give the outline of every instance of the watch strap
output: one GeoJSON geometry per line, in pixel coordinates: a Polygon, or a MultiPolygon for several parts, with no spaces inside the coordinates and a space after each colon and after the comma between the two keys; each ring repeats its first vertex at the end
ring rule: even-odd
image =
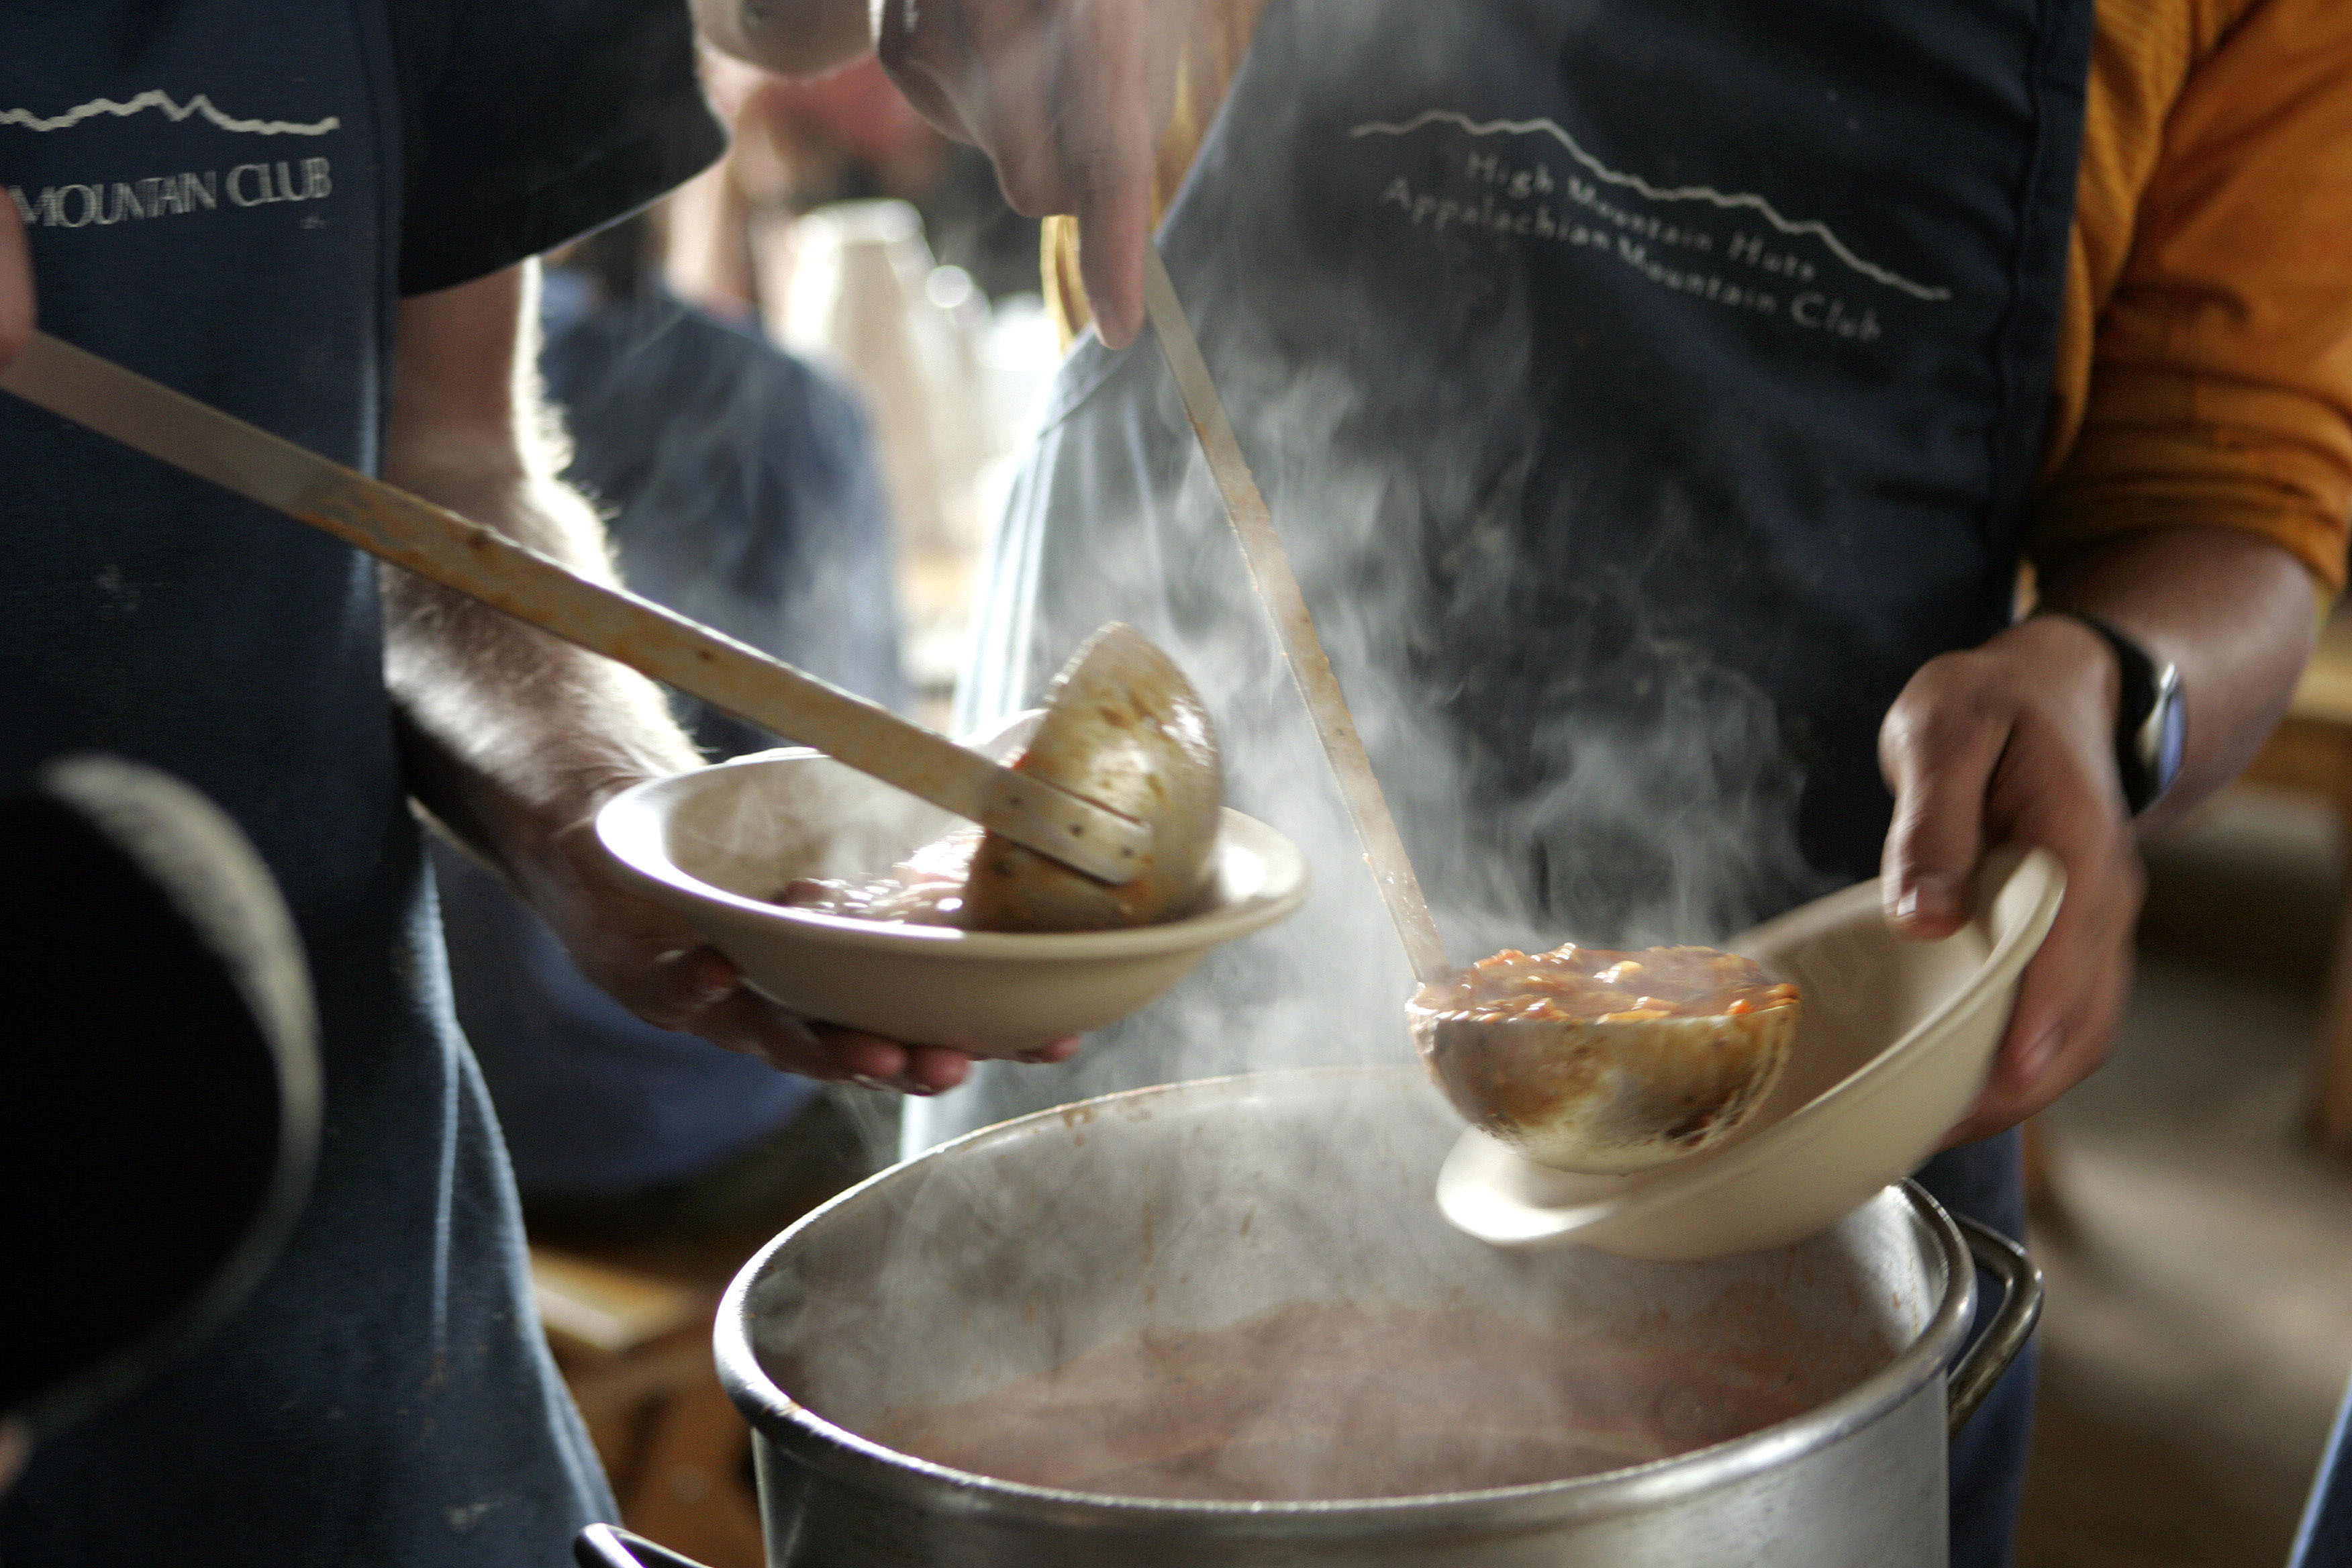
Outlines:
{"type": "Polygon", "coordinates": [[[2100,617],[2074,611],[2048,611],[2085,626],[2107,643],[2116,658],[2119,676],[2114,748],[2119,783],[2130,814],[2137,816],[2160,797],[2179,772],[2179,676],[2173,665],[2158,663],[2137,640],[2100,617]]]}

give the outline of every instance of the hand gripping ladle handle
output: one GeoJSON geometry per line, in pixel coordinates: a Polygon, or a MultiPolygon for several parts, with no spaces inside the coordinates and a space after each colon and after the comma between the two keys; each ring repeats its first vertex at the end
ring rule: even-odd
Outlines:
{"type": "Polygon", "coordinates": [[[625,591],[593,582],[498,533],[37,331],[0,378],[0,387],[182,469],[221,485],[498,610],[671,685],[1107,883],[1124,884],[1150,868],[1153,837],[1149,826],[990,760],[878,707],[625,591]]]}
{"type": "Polygon", "coordinates": [[[1248,565],[1252,582],[1275,626],[1290,673],[1309,712],[1377,886],[1418,980],[1428,984],[1453,973],[1417,878],[1265,501],[1234,435],[1228,417],[1155,244],[1145,245],[1145,308],[1248,565]]]}

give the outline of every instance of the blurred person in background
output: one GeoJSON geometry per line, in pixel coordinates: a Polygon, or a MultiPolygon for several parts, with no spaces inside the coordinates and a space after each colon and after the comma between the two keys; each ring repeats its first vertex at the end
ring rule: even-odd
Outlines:
{"type": "MultiPolygon", "coordinates": [[[[1951,1208],[2023,1235],[2015,1125],[2096,1068],[2127,989],[2142,835],[2177,819],[2236,773],[2283,711],[2311,644],[2315,608],[2342,585],[2352,454],[2352,15],[2338,0],[2117,0],[1783,6],[1672,0],[1429,5],[1397,0],[881,0],[868,22],[885,64],[934,123],[990,151],[1017,207],[1056,215],[1046,278],[1081,340],[994,549],[964,722],[1024,705],[1088,626],[1129,619],[1186,664],[1227,731],[1265,727],[1297,771],[1307,750],[1157,354],[1121,352],[1142,326],[1141,253],[1152,227],[1314,600],[1414,855],[1459,952],[1544,933],[1601,943],[1716,938],[1838,885],[1884,872],[1889,921],[1920,939],[1956,930],[1979,855],[2004,840],[2048,847],[2068,868],[2067,901],[2024,984],[1990,1081],[1921,1179],[1951,1208]],[[2039,613],[2018,614],[2019,565],[2036,568],[2039,613]]],[[[909,1116],[908,1148],[1073,1096],[1244,1065],[1285,984],[1389,946],[1328,894],[1307,919],[1225,953],[1070,1070],[1023,1085],[992,1072],[909,1116]]],[[[1954,1449],[1953,1562],[1979,1568],[2007,1559],[2029,1415],[2030,1364],[2014,1372],[1954,1449]]],[[[709,35],[755,59],[787,57],[776,27],[850,40],[850,5],[700,3],[709,35]]],[[[1234,746],[1235,801],[1313,840],[1337,836],[1234,746]]],[[[1402,995],[1402,966],[1365,962],[1348,993],[1402,995]]],[[[1402,1039],[1373,1015],[1299,1037],[1402,1039]]]]}
{"type": "Polygon", "coordinates": [[[966,638],[971,574],[979,542],[996,515],[1035,402],[1060,355],[1037,293],[1038,221],[1019,217],[1003,200],[984,153],[950,141],[922,120],[870,56],[827,75],[788,80],[709,52],[704,76],[736,133],[731,154],[667,203],[665,276],[673,292],[730,321],[758,322],[773,343],[822,367],[859,396],[869,420],[895,529],[906,674],[915,716],[944,728],[966,638]]]}
{"type": "Polygon", "coordinates": [[[673,197],[666,265],[670,287],[681,296],[729,320],[763,314],[775,322],[791,271],[793,219],[820,206],[846,202],[899,199],[916,209],[929,249],[938,264],[961,268],[990,300],[1038,291],[1039,219],[1021,216],[1004,201],[984,153],[949,139],[923,119],[870,55],[821,75],[786,79],[714,52],[706,55],[705,76],[715,103],[735,131],[730,156],[673,197]]]}
{"type": "MultiPolygon", "coordinates": [[[[885,706],[903,706],[889,519],[864,415],[832,380],[763,341],[755,323],[726,323],[675,297],[662,279],[663,226],[641,214],[573,246],[544,279],[539,371],[569,434],[572,457],[562,477],[602,509],[622,579],[646,596],[885,706]]],[[[533,1229],[574,1237],[652,1228],[764,1233],[861,1172],[858,1141],[811,1080],[641,1020],[580,973],[557,935],[491,872],[445,841],[434,846],[457,1018],[482,1067],[533,1229]]],[[[742,721],[673,692],[671,708],[703,754],[716,761],[785,743],[742,721]]]]}

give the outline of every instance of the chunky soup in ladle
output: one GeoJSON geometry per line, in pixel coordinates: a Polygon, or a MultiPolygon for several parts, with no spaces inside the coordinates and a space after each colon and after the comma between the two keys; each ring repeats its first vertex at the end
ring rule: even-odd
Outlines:
{"type": "Polygon", "coordinates": [[[1408,1007],[1409,1026],[1433,1076],[1467,1120],[1532,1161],[1570,1171],[1621,1174],[1696,1153],[1725,1138],[1763,1102],[1785,1062],[1799,1015],[1798,993],[1748,959],[1703,947],[1681,946],[1627,952],[1568,946],[1537,955],[1507,949],[1452,976],[1423,985],[1408,1007]]]}

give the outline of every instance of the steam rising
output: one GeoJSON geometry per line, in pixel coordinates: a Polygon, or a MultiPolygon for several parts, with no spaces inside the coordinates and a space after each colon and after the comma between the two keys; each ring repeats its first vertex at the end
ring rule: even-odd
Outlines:
{"type": "MultiPolygon", "coordinates": [[[[1317,287],[1279,325],[1256,319],[1233,290],[1235,267],[1283,268],[1283,256],[1189,258],[1181,216],[1168,242],[1172,268],[1455,961],[1508,947],[1715,941],[1827,887],[1797,849],[1798,768],[1767,694],[1706,654],[1686,581],[1694,557],[1712,548],[1693,503],[1672,502],[1652,513],[1640,557],[1591,552],[1584,520],[1632,503],[1543,477],[1559,444],[1540,406],[1494,395],[1455,409],[1464,389],[1523,387],[1534,321],[1516,290],[1475,333],[1449,338],[1324,257],[1295,258],[1317,287]],[[1395,387],[1427,387],[1429,406],[1400,415],[1395,387]]],[[[1088,338],[1071,356],[1038,447],[994,543],[958,721],[968,730],[1034,702],[1059,659],[1100,621],[1129,620],[1170,653],[1198,687],[1221,729],[1231,805],[1265,819],[1301,845],[1318,880],[1308,906],[1285,925],[1215,954],[1166,1001],[1095,1037],[1081,1058],[1058,1069],[981,1068],[975,1089],[909,1111],[905,1152],[1012,1114],[1118,1089],[1263,1068],[1405,1059],[1402,1006],[1412,983],[1169,379],[1150,337],[1115,356],[1088,338]]]]}
{"type": "MultiPolygon", "coordinates": [[[[1172,209],[1161,243],[1245,453],[1252,459],[1453,957],[1464,962],[1503,947],[1713,942],[1826,888],[1798,847],[1804,754],[1818,738],[1790,733],[1722,627],[1769,626],[1794,567],[1707,523],[1721,499],[1678,487],[1666,453],[1608,449],[1567,422],[1603,374],[1640,393],[1638,374],[1569,362],[1575,324],[1556,268],[1466,226],[1439,237],[1380,217],[1360,182],[1326,176],[1325,156],[1412,160],[1416,189],[1442,176],[1440,143],[1392,137],[1347,152],[1329,120],[1335,101],[1402,121],[1456,89],[1463,40],[1391,40],[1381,83],[1318,79],[1365,57],[1345,35],[1381,8],[1303,0],[1271,15],[1326,47],[1281,53],[1276,83],[1238,88],[1207,166],[1172,209]],[[1438,290],[1367,258],[1378,245],[1418,246],[1422,273],[1454,268],[1438,290]]],[[[1827,1397],[1925,1321],[1915,1299],[1891,1325],[1872,1315],[1901,1285],[1830,1267],[1801,1289],[1795,1261],[1646,1269],[1587,1254],[1535,1260],[1492,1252],[1445,1229],[1428,1198],[1439,1155],[1460,1124],[1428,1092],[1341,1095],[1273,1117],[1260,1090],[1229,1085],[1181,1124],[1129,1125],[1165,1112],[1138,1098],[900,1172],[763,1289],[761,1345],[786,1387],[829,1416],[867,1429],[1048,1373],[1125,1333],[1226,1328],[1301,1302],[1479,1314],[1538,1332],[1603,1333],[1615,1344],[1695,1343],[1750,1370],[1804,1365],[1801,1401],[1827,1397]]],[[[1118,355],[1088,338],[1066,363],[1038,444],[992,546],[959,726],[971,731],[1035,702],[1066,653],[1102,621],[1129,621],[1185,668],[1220,726],[1231,804],[1291,836],[1315,869],[1316,893],[1293,921],[1214,953],[1162,1002],[1097,1035],[1064,1068],[982,1064],[964,1091],[908,1107],[905,1152],[1026,1111],[1127,1088],[1283,1067],[1409,1062],[1402,1005],[1413,984],[1150,335],[1118,355]]],[[[1278,1425],[1297,1400],[1340,1401],[1318,1429],[1347,1442],[1349,1391],[1287,1386],[1311,1356],[1261,1371],[1257,1416],[1278,1425]]],[[[1675,411],[1689,441],[1739,451],[1741,412],[1714,401],[1675,411]]],[[[1808,1268],[1841,1258],[1827,1240],[1800,1249],[1808,1268]]]]}

